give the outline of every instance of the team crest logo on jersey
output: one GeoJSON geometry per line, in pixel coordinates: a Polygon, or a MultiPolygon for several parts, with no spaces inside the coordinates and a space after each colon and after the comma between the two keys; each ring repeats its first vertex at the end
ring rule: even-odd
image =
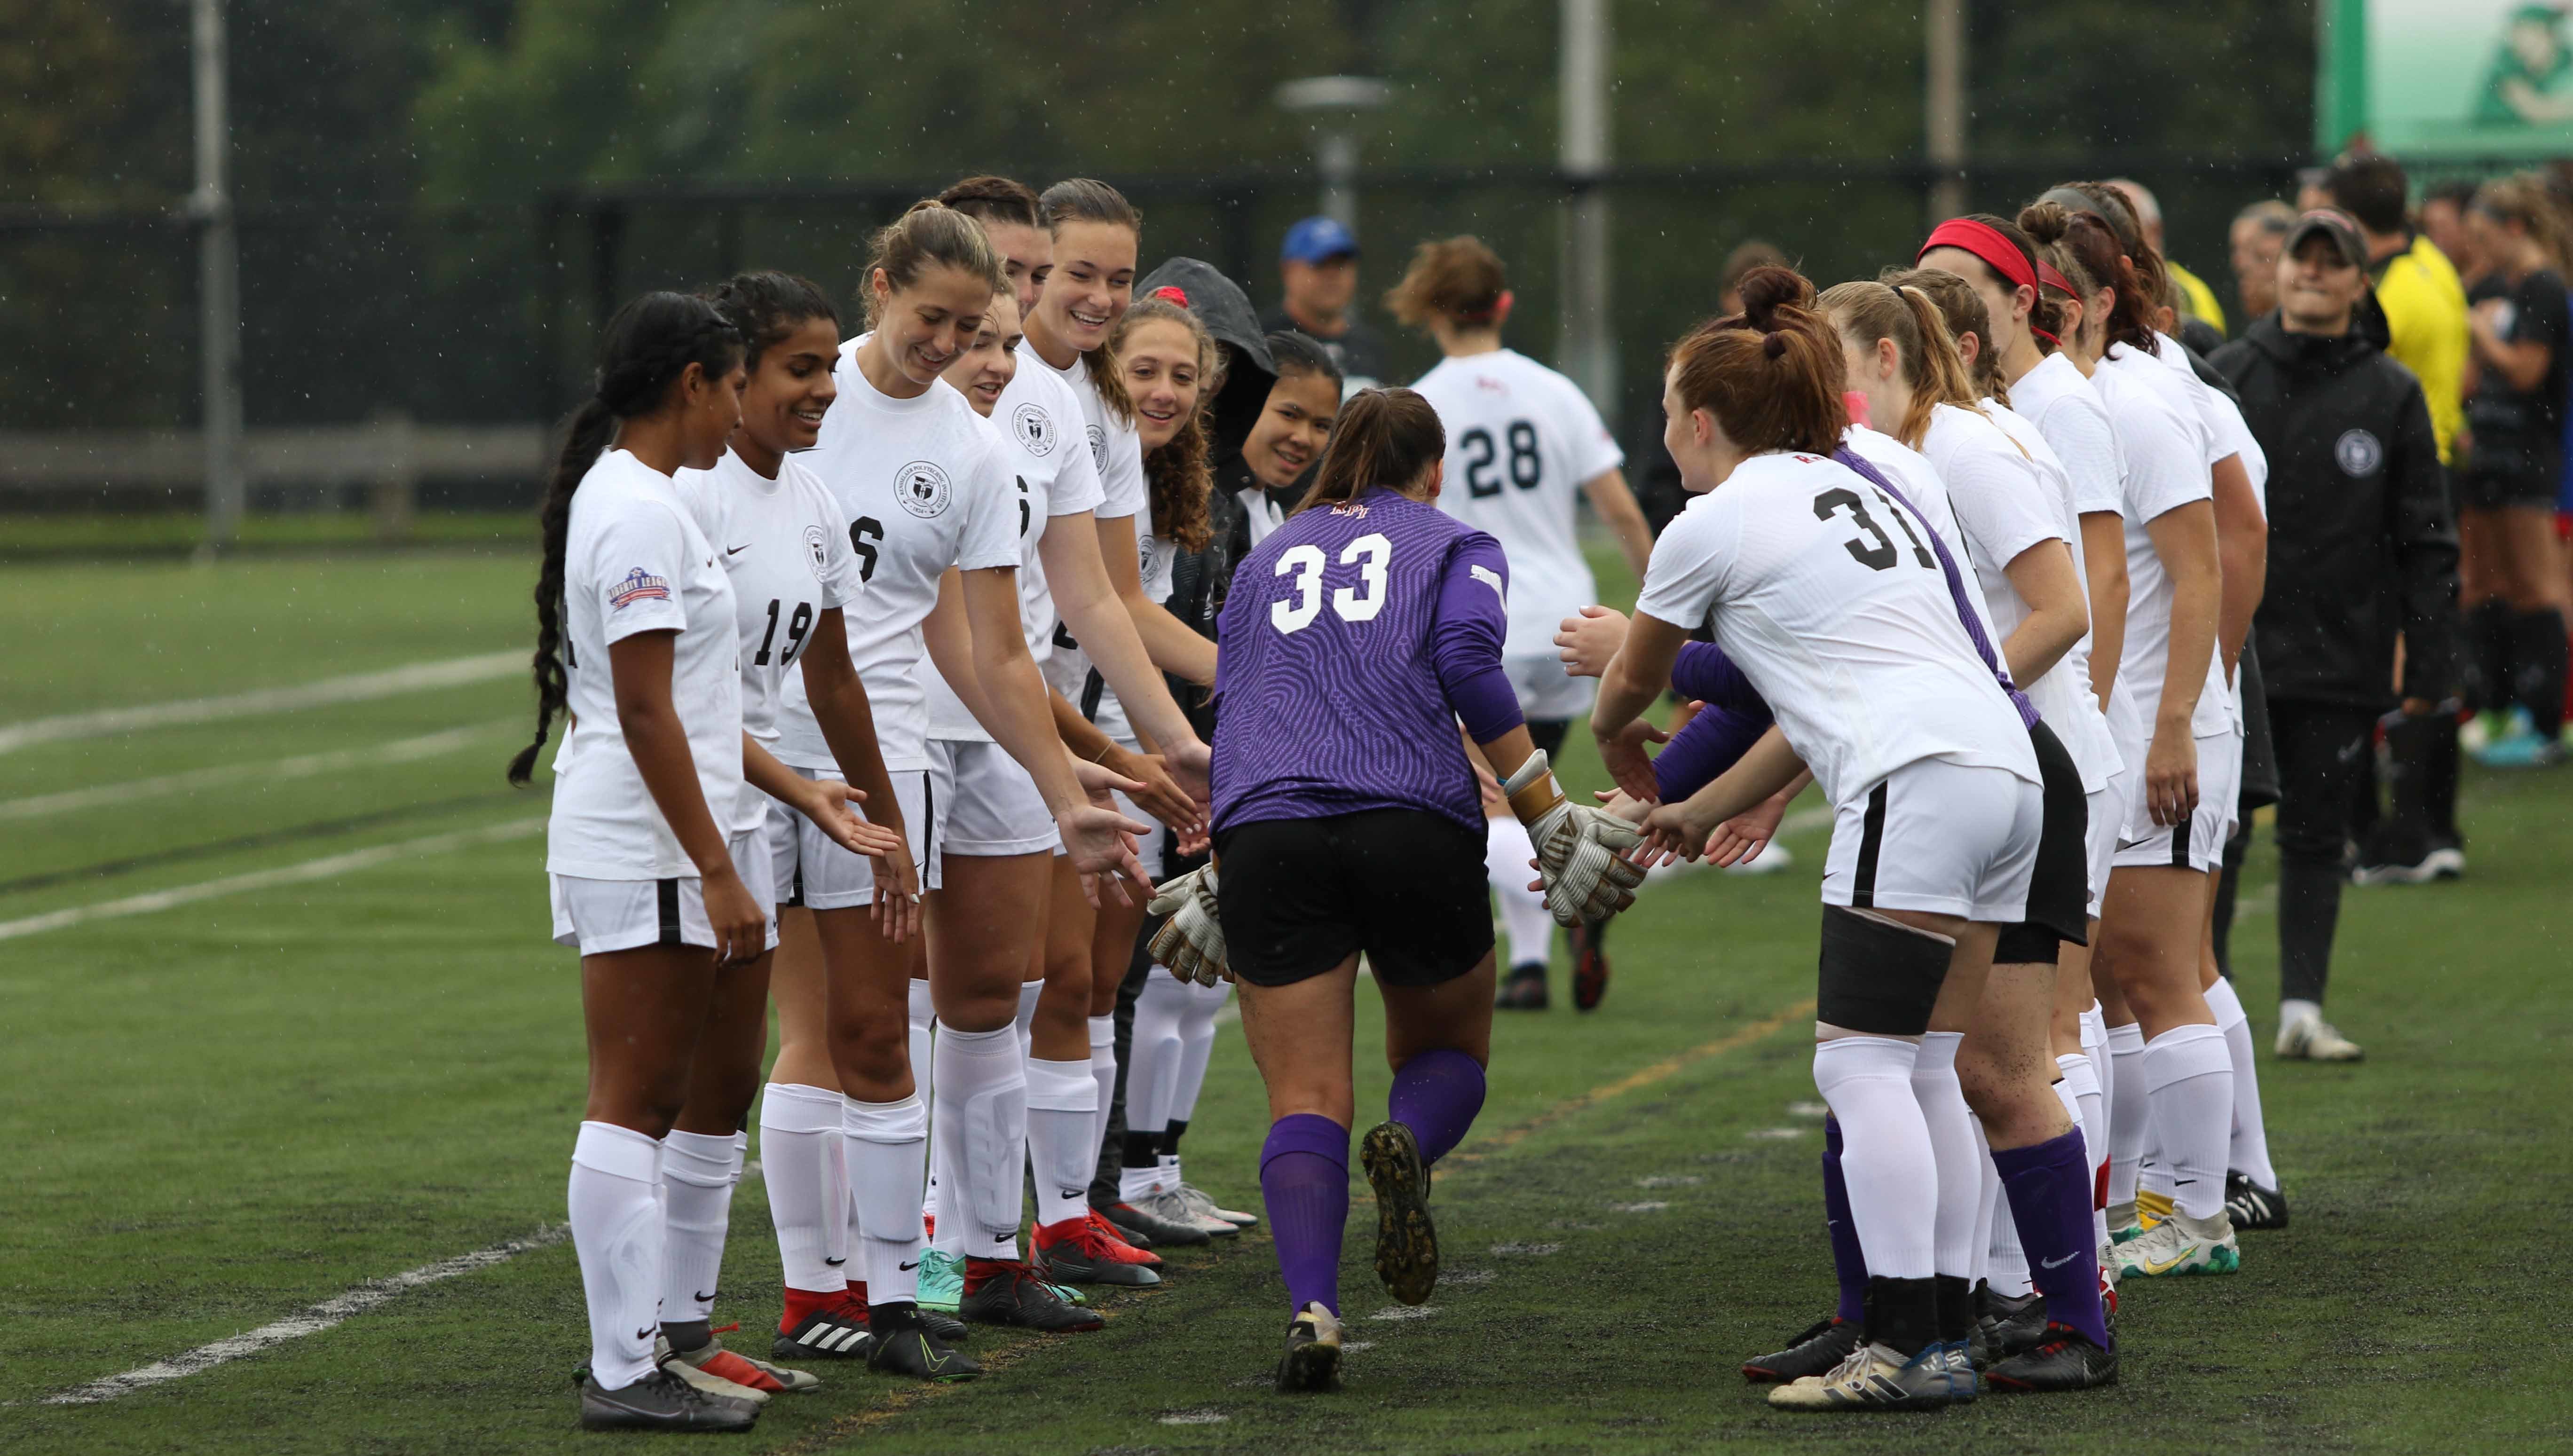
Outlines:
{"type": "Polygon", "coordinates": [[[941,466],[932,461],[916,460],[901,467],[897,474],[896,492],[902,506],[917,517],[932,518],[942,513],[950,502],[952,489],[948,475],[941,466]]]}
{"type": "Polygon", "coordinates": [[[610,586],[607,598],[612,610],[621,610],[635,601],[650,600],[668,600],[670,594],[667,579],[648,573],[640,566],[630,569],[627,575],[610,586]]]}
{"type": "Polygon", "coordinates": [[[2334,446],[2334,458],[2345,473],[2353,477],[2361,477],[2374,473],[2383,462],[2383,448],[2377,436],[2363,428],[2352,428],[2339,436],[2334,446]]]}
{"type": "Polygon", "coordinates": [[[828,557],[827,544],[828,539],[822,527],[817,524],[808,524],[803,530],[803,542],[806,548],[809,566],[817,580],[823,579],[828,557]]]}
{"type": "Polygon", "coordinates": [[[1088,424],[1086,428],[1095,467],[1104,474],[1107,466],[1107,441],[1104,429],[1096,424],[1088,424]]]}
{"type": "Polygon", "coordinates": [[[1021,404],[1013,413],[1012,424],[1018,438],[1031,454],[1041,457],[1049,455],[1056,444],[1056,432],[1050,417],[1040,405],[1030,402],[1021,404]]]}

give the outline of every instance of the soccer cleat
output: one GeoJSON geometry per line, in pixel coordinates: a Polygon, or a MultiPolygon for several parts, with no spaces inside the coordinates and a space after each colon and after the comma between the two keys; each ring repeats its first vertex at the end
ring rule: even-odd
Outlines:
{"type": "MultiPolygon", "coordinates": [[[[772,1394],[791,1388],[774,1370],[728,1351],[715,1339],[685,1354],[674,1350],[665,1336],[656,1336],[653,1356],[655,1364],[704,1393],[764,1404],[772,1394]]],[[[790,1372],[800,1377],[805,1389],[818,1386],[818,1379],[803,1372],[790,1372]]]]}
{"type": "Polygon", "coordinates": [[[684,1432],[741,1432],[753,1428],[759,1407],[749,1402],[707,1395],[663,1367],[657,1367],[635,1383],[615,1390],[602,1390],[585,1367],[577,1378],[581,1428],[591,1430],[627,1429],[684,1432]]]}
{"type": "Polygon", "coordinates": [[[952,1383],[975,1379],[984,1371],[971,1356],[955,1349],[922,1321],[906,1321],[902,1328],[885,1330],[873,1343],[867,1358],[869,1370],[940,1383],[952,1383]]]}
{"type": "Polygon", "coordinates": [[[1202,1218],[1211,1217],[1245,1228],[1256,1226],[1261,1221],[1258,1215],[1220,1207],[1211,1196],[1191,1183],[1181,1182],[1178,1191],[1188,1207],[1202,1218]]]}
{"type": "Polygon", "coordinates": [[[1583,1012],[1595,1010],[1604,997],[1610,973],[1609,963],[1604,950],[1604,922],[1585,922],[1570,929],[1567,937],[1573,961],[1573,999],[1576,1010],[1583,1012]]]}
{"type": "Polygon", "coordinates": [[[1747,1361],[1741,1368],[1746,1379],[1755,1382],[1790,1382],[1810,1376],[1822,1376],[1841,1363],[1857,1346],[1861,1337],[1860,1322],[1844,1319],[1836,1314],[1810,1326],[1788,1343],[1785,1349],[1747,1361]]]}
{"type": "Polygon", "coordinates": [[[774,1338],[771,1357],[778,1360],[857,1359],[865,1357],[870,1339],[864,1307],[845,1297],[840,1303],[818,1310],[774,1338]]]}
{"type": "Polygon", "coordinates": [[[1112,1226],[1092,1213],[1034,1229],[1032,1265],[1048,1282],[1107,1284],[1141,1287],[1161,1283],[1157,1269],[1161,1262],[1157,1256],[1134,1248],[1114,1235],[1112,1226]]]}
{"type": "Polygon", "coordinates": [[[2240,1172],[2227,1172],[2225,1209],[2228,1219],[2235,1229],[2273,1229],[2287,1226],[2289,1219],[2288,1205],[2280,1189],[2259,1185],[2240,1172]]]}
{"type": "Polygon", "coordinates": [[[1163,1247],[1202,1246],[1212,1242],[1213,1236],[1203,1224],[1194,1218],[1182,1223],[1155,1212],[1155,1195],[1148,1195],[1134,1200],[1117,1202],[1099,1211],[1140,1247],[1163,1247]],[[1144,1235],[1141,1240],[1134,1239],[1135,1234],[1144,1235]]]}
{"type": "MultiPolygon", "coordinates": [[[[2111,1204],[2105,1209],[2106,1221],[2110,1231],[2110,1246],[2111,1250],[2140,1236],[2144,1230],[2137,1201],[2111,1204]]],[[[2114,1263],[2114,1255],[2104,1255],[2102,1263],[2106,1266],[2114,1263]]]]}
{"type": "Polygon", "coordinates": [[[2231,1226],[2220,1209],[2215,1218],[2199,1220],[2177,1212],[2118,1249],[2121,1277],[2160,1277],[2199,1274],[2230,1274],[2239,1270],[2238,1244],[2231,1226]]]}
{"type": "Polygon", "coordinates": [[[1211,1214],[1200,1215],[1177,1188],[1163,1188],[1132,1201],[1152,1216],[1174,1226],[1195,1228],[1212,1240],[1239,1236],[1241,1225],[1211,1214]]]}
{"type": "Polygon", "coordinates": [[[1954,1385],[1946,1344],[1937,1341],[1908,1357],[1876,1342],[1861,1343],[1831,1371],[1777,1386],[1769,1393],[1769,1404],[1779,1409],[1813,1411],[1936,1410],[1954,1403],[1954,1385]]]}
{"type": "Polygon", "coordinates": [[[1980,1376],[1972,1359],[1969,1341],[1945,1341],[1943,1353],[1950,1381],[1950,1396],[1952,1404],[1969,1404],[1981,1394],[1980,1376]]]}
{"type": "Polygon", "coordinates": [[[2169,1194],[2145,1188],[2140,1189],[2136,1202],[2137,1218],[2142,1228],[2148,1230],[2167,1217],[2174,1204],[2169,1194]]]}
{"type": "Polygon", "coordinates": [[[1066,1300],[1022,1261],[969,1259],[960,1314],[967,1322],[1028,1328],[1048,1332],[1085,1332],[1102,1328],[1105,1319],[1099,1313],[1066,1300]]]}
{"type": "Polygon", "coordinates": [[[1375,1194],[1379,1224],[1373,1266],[1388,1292],[1402,1304],[1417,1306],[1429,1297],[1437,1279],[1439,1255],[1435,1231],[1429,1216],[1430,1173],[1410,1129],[1401,1122],[1388,1120],[1369,1130],[1361,1144],[1362,1164],[1375,1194]]]}
{"type": "Polygon", "coordinates": [[[2417,885],[2440,879],[2458,879],[2466,872],[2466,862],[2461,847],[2453,843],[2433,842],[2414,859],[2389,852],[2383,852],[2354,867],[2349,875],[2351,883],[2358,886],[2417,885]]]}
{"type": "Polygon", "coordinates": [[[2047,1323],[2042,1340],[2034,1347],[1995,1364],[1983,1377],[1995,1393],[2037,1393],[2097,1388],[2118,1382],[2118,1358],[2114,1350],[2104,1349],[2078,1331],[2061,1324],[2047,1323]]]}
{"type": "Polygon", "coordinates": [[[2273,1048],[2275,1055],[2282,1060],[2306,1060],[2322,1062],[2354,1062],[2363,1059],[2363,1050],[2339,1034],[2336,1029],[2316,1016],[2304,1016],[2280,1026],[2273,1048]]]}
{"type": "Polygon", "coordinates": [[[962,1296],[963,1276],[963,1256],[929,1248],[923,1252],[918,1273],[916,1299],[919,1309],[953,1315],[962,1296]]]}
{"type": "Polygon", "coordinates": [[[1988,1352],[1982,1368],[1988,1368],[2034,1347],[2046,1338],[2048,1325],[2043,1296],[2034,1292],[2016,1299],[1996,1294],[1989,1296],[1985,1315],[1980,1322],[1979,1332],[1988,1352]]]}
{"type": "Polygon", "coordinates": [[[2538,731],[2526,707],[2514,705],[2504,730],[2497,735],[2487,734],[2481,743],[2468,748],[2470,755],[2484,767],[2494,769],[2517,769],[2550,767],[2564,760],[2565,750],[2561,742],[2538,731]]]}
{"type": "Polygon", "coordinates": [[[1531,962],[1513,968],[1504,979],[1495,1001],[1495,1009],[1507,1011],[1543,1011],[1548,1009],[1547,968],[1542,962],[1531,962]]]}
{"type": "Polygon", "coordinates": [[[1276,1374],[1276,1390],[1283,1394],[1334,1392],[1340,1388],[1341,1327],[1335,1316],[1318,1301],[1309,1303],[1290,1323],[1284,1354],[1276,1374]]]}

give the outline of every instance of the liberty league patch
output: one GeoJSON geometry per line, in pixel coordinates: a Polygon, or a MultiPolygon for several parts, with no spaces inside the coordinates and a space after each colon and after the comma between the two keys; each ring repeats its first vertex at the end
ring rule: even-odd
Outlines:
{"type": "Polygon", "coordinates": [[[822,527],[817,524],[808,524],[803,530],[803,542],[805,546],[809,565],[817,581],[823,580],[828,558],[827,537],[822,527]]]}
{"type": "Polygon", "coordinates": [[[2341,434],[2334,444],[2335,461],[2345,473],[2353,477],[2362,477],[2375,473],[2383,462],[2383,447],[2375,434],[2365,428],[2352,428],[2341,434]]]}
{"type": "Polygon", "coordinates": [[[1055,427],[1046,411],[1034,401],[1020,404],[1012,415],[1012,426],[1019,440],[1030,454],[1040,457],[1048,456],[1055,446],[1057,439],[1055,427]]]}
{"type": "Polygon", "coordinates": [[[943,467],[932,461],[916,460],[902,466],[897,473],[895,488],[902,507],[919,518],[935,518],[947,508],[953,493],[950,480],[943,467]]]}

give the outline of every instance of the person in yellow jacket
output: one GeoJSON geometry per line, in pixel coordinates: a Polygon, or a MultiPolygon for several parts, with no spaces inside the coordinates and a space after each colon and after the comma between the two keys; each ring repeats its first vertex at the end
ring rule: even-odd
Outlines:
{"type": "Polygon", "coordinates": [[[2384,313],[2392,341],[2386,352],[2413,371],[2423,384],[2441,461],[2450,462],[2462,415],[2464,374],[2469,349],[2468,307],[2463,287],[2448,257],[2409,226],[2406,214],[2407,182],[2401,167],[2388,156],[2367,155],[2345,158],[2332,169],[2327,182],[2335,207],[2356,219],[2368,249],[2378,304],[2384,313]]]}
{"type": "Polygon", "coordinates": [[[2184,313],[2209,325],[2219,335],[2229,333],[2223,311],[2212,288],[2168,256],[2165,249],[2162,214],[2154,195],[2140,183],[2124,178],[2112,180],[2108,185],[2122,193],[2136,213],[2139,225],[2145,239],[2161,257],[2164,272],[2178,292],[2184,313]]]}

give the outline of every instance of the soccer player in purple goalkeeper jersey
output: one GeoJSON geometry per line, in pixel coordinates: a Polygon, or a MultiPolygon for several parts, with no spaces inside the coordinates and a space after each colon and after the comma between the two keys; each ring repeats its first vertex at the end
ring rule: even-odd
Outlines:
{"type": "Polygon", "coordinates": [[[1386,1120],[1365,1134],[1361,1154],[1378,1203],[1377,1273],[1399,1301],[1418,1305],[1434,1287],[1438,1253],[1426,1205],[1430,1165],[1462,1137],[1483,1101],[1494,978],[1479,795],[1457,724],[1500,774],[1514,811],[1529,826],[1549,904],[1559,923],[1600,919],[1629,905],[1642,872],[1616,853],[1638,842],[1629,825],[1563,797],[1530,737],[1501,663],[1508,570],[1498,542],[1438,510],[1445,436],[1433,408],[1417,392],[1364,390],[1345,405],[1309,495],[1240,566],[1220,622],[1212,866],[1165,884],[1153,910],[1172,916],[1152,949],[1176,974],[1240,980],[1245,1033],[1268,1090],[1273,1120],[1260,1172],[1292,1314],[1276,1385],[1283,1393],[1335,1388],[1339,1355],[1336,1272],[1348,1204],[1347,1150],[1354,1109],[1350,1053],[1357,958],[1364,953],[1384,1004],[1393,1081],[1386,1120]]]}

